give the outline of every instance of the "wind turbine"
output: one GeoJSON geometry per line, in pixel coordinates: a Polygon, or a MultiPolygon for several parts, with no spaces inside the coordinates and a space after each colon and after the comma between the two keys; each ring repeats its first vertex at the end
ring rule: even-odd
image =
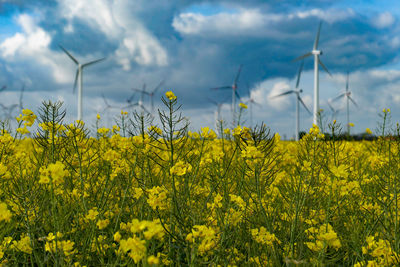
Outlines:
{"type": "Polygon", "coordinates": [[[144,95],[149,95],[149,92],[146,91],[146,85],[144,82],[142,89],[132,88],[132,90],[140,93],[140,97],[138,103],[132,104],[127,107],[139,106],[142,110],[142,112],[146,112],[149,113],[147,109],[143,106],[144,95]]]}
{"type": "Polygon", "coordinates": [[[349,110],[349,99],[357,108],[358,106],[355,101],[350,97],[351,93],[349,90],[349,72],[347,72],[346,87],[345,92],[336,97],[331,101],[335,101],[341,99],[339,98],[345,97],[346,98],[347,114],[347,131],[350,136],[350,127],[349,110]]]}
{"type": "Polygon", "coordinates": [[[319,24],[319,25],[316,37],[312,51],[305,54],[293,60],[295,61],[303,59],[308,57],[312,55],[314,55],[314,97],[313,118],[313,123],[316,125],[318,125],[319,101],[319,71],[318,69],[319,65],[331,76],[330,72],[328,70],[324,64],[322,62],[319,57],[319,56],[323,54],[321,50],[318,50],[318,45],[320,34],[320,32],[322,21],[319,24]]]}
{"type": "Polygon", "coordinates": [[[299,85],[302,69],[303,69],[304,61],[303,61],[300,67],[297,78],[295,90],[290,90],[280,94],[272,97],[273,98],[279,97],[282,96],[294,93],[295,95],[296,93],[296,125],[295,140],[298,141],[299,139],[299,103],[301,103],[306,110],[311,114],[310,110],[307,107],[300,96],[300,92],[301,93],[304,91],[301,89],[299,89],[299,85]]]}
{"type": "Polygon", "coordinates": [[[64,48],[60,45],[59,46],[67,55],[78,67],[76,72],[73,90],[73,93],[75,93],[77,84],[78,84],[78,99],[77,116],[77,120],[81,120],[82,118],[82,100],[83,74],[83,70],[84,68],[97,63],[104,60],[105,58],[98,59],[84,64],[80,64],[77,59],[76,59],[64,48]]]}
{"type": "Polygon", "coordinates": [[[233,125],[236,126],[236,97],[240,99],[240,97],[237,91],[238,87],[237,85],[238,81],[241,71],[243,65],[241,64],[239,67],[237,74],[232,85],[227,86],[223,86],[219,87],[211,88],[213,90],[227,89],[231,89],[232,91],[232,117],[233,125]]]}

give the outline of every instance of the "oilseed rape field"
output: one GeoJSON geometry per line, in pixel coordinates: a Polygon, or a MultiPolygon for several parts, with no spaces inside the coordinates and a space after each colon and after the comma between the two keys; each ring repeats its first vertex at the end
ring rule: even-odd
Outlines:
{"type": "Polygon", "coordinates": [[[398,129],[384,128],[391,111],[386,109],[383,113],[382,134],[374,141],[345,141],[335,138],[339,128],[335,121],[329,125],[324,133],[316,125],[298,142],[281,141],[278,134],[272,134],[265,125],[249,128],[238,126],[232,130],[221,128],[219,135],[209,128],[203,128],[198,132],[190,132],[185,118],[180,115],[178,99],[169,91],[163,99],[165,107],[159,114],[160,125],[153,124],[151,117],[143,114],[122,112],[114,127],[101,128],[101,119],[98,115],[95,133],[91,134],[82,120],[71,124],[64,123],[65,111],[60,103],[44,102],[37,114],[25,109],[17,119],[18,127],[13,131],[3,123],[0,139],[0,260],[3,266],[265,266],[395,266],[400,264],[399,251],[400,240],[399,219],[400,136],[398,129]]]}

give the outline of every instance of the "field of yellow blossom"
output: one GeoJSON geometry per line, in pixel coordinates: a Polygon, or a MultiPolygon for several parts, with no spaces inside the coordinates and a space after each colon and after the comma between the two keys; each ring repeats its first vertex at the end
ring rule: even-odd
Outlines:
{"type": "MultiPolygon", "coordinates": [[[[399,216],[400,139],[398,133],[386,131],[375,141],[350,142],[334,138],[339,129],[336,123],[328,125],[329,139],[315,126],[298,142],[281,141],[278,134],[271,134],[265,124],[251,129],[239,126],[232,130],[221,128],[218,136],[212,129],[204,128],[199,132],[188,132],[186,120],[179,113],[178,99],[171,91],[163,99],[166,111],[160,111],[160,126],[153,125],[151,116],[123,112],[112,129],[101,128],[101,117],[97,116],[96,133],[92,135],[82,120],[71,124],[64,124],[65,113],[60,103],[44,102],[36,116],[31,110],[23,110],[18,119],[18,127],[14,132],[3,122],[0,140],[0,263],[5,266],[193,266],[393,266],[400,265],[399,250],[400,243],[399,216]]],[[[391,111],[384,110],[384,122],[391,111]]]]}

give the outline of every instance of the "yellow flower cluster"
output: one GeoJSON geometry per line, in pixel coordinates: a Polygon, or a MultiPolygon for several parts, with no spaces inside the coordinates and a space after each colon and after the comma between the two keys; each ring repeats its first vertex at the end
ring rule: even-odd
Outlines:
{"type": "Polygon", "coordinates": [[[215,132],[211,129],[209,127],[205,127],[201,129],[201,137],[209,139],[215,139],[217,136],[215,132]]]}
{"type": "Polygon", "coordinates": [[[371,255],[374,259],[373,261],[369,261],[368,264],[372,266],[393,266],[399,262],[399,254],[392,250],[391,246],[388,240],[380,239],[376,241],[374,236],[367,236],[366,241],[367,245],[362,247],[362,251],[364,255],[371,255]]]}
{"type": "Polygon", "coordinates": [[[192,171],[192,166],[188,163],[182,161],[178,161],[174,166],[170,168],[170,174],[173,175],[182,176],[186,174],[187,173],[192,171]]]}
{"type": "Polygon", "coordinates": [[[69,259],[68,258],[72,256],[76,251],[74,248],[75,243],[73,241],[67,240],[61,240],[63,236],[60,232],[56,232],[58,233],[55,235],[53,233],[49,233],[46,239],[45,250],[46,251],[51,253],[54,254],[62,253],[67,259],[65,260],[69,261],[69,259]]]}
{"type": "Polygon", "coordinates": [[[177,97],[175,95],[172,91],[169,91],[165,93],[165,96],[171,101],[176,100],[177,97]]]}
{"type": "Polygon", "coordinates": [[[315,137],[319,139],[323,139],[324,138],[324,134],[320,132],[320,130],[318,126],[314,124],[313,125],[312,129],[311,127],[309,131],[310,136],[315,137]]]}
{"type": "Polygon", "coordinates": [[[329,247],[334,249],[337,250],[341,247],[341,243],[338,237],[336,232],[335,232],[330,224],[324,224],[326,225],[321,225],[319,228],[313,227],[310,228],[305,231],[310,239],[314,241],[312,242],[306,242],[306,244],[310,250],[317,252],[323,251],[327,249],[329,247]]]}
{"type": "MultiPolygon", "coordinates": [[[[190,133],[175,125],[169,130],[167,123],[160,128],[150,123],[133,130],[122,123],[107,129],[97,121],[95,132],[89,132],[84,123],[67,124],[57,121],[40,123],[35,138],[23,138],[12,130],[0,132],[0,264],[8,265],[129,266],[137,265],[246,266],[282,266],[286,265],[345,266],[399,266],[398,244],[399,180],[400,166],[399,162],[400,146],[397,135],[370,141],[339,141],[324,137],[323,130],[314,125],[299,142],[281,140],[279,135],[241,126],[224,130],[220,137],[209,127],[190,133]]],[[[19,126],[33,122],[34,114],[24,111],[19,126]]],[[[167,106],[173,109],[176,97],[172,94],[167,94],[167,106]]],[[[126,123],[132,122],[127,113],[119,117],[126,123]]]]}
{"type": "Polygon", "coordinates": [[[58,185],[61,184],[64,180],[64,179],[69,173],[68,171],[63,168],[65,168],[64,164],[59,161],[55,162],[57,163],[52,163],[47,166],[49,167],[44,167],[40,168],[40,178],[39,183],[44,184],[49,184],[51,181],[54,185],[58,185]]]}
{"type": "Polygon", "coordinates": [[[167,190],[164,189],[159,186],[157,186],[148,190],[148,197],[147,202],[153,210],[158,210],[156,209],[163,210],[167,209],[168,206],[166,201],[167,199],[167,190]]]}
{"type": "Polygon", "coordinates": [[[275,234],[272,234],[266,230],[266,228],[262,226],[258,230],[257,228],[253,229],[251,229],[251,234],[254,240],[258,243],[271,247],[275,242],[278,244],[282,243],[276,238],[275,234]]]}
{"type": "Polygon", "coordinates": [[[247,109],[248,108],[246,104],[242,103],[239,103],[239,107],[243,109],[247,109]]]}
{"type": "Polygon", "coordinates": [[[2,202],[0,202],[0,221],[4,221],[9,222],[11,219],[12,215],[10,211],[8,209],[6,204],[2,202]]]}
{"type": "Polygon", "coordinates": [[[199,253],[203,255],[209,251],[211,251],[216,245],[219,239],[219,235],[217,234],[213,228],[205,226],[206,225],[195,225],[190,233],[186,236],[186,240],[189,242],[196,243],[197,241],[199,253]]]}

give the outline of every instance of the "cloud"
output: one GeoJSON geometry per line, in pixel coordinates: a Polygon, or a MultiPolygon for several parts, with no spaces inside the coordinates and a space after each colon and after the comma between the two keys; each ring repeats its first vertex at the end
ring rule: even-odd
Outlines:
{"type": "Polygon", "coordinates": [[[395,22],[395,18],[389,11],[381,13],[372,19],[372,24],[376,27],[380,29],[386,28],[392,26],[395,22]]]}
{"type": "Polygon", "coordinates": [[[305,19],[310,17],[314,17],[327,22],[329,23],[333,23],[337,21],[342,21],[347,19],[355,15],[355,12],[351,9],[349,8],[344,10],[332,8],[327,9],[323,10],[318,8],[310,9],[310,10],[294,12],[293,14],[289,14],[289,18],[291,19],[296,18],[305,19]]]}
{"type": "Polygon", "coordinates": [[[138,64],[146,66],[153,65],[164,66],[168,64],[168,57],[166,51],[154,35],[147,30],[142,23],[133,16],[131,10],[133,10],[135,2],[124,0],[115,1],[101,0],[97,0],[88,5],[86,2],[78,0],[59,0],[59,6],[58,11],[59,15],[67,19],[68,23],[65,29],[68,33],[73,31],[73,25],[76,20],[83,21],[89,25],[94,30],[100,31],[109,39],[119,43],[118,48],[115,52],[116,61],[126,70],[130,70],[132,60],[138,64]]]}
{"type": "Polygon", "coordinates": [[[0,45],[0,54],[2,58],[9,62],[18,62],[25,61],[28,59],[48,68],[52,73],[53,77],[57,82],[64,83],[68,81],[70,72],[61,65],[59,63],[61,58],[60,55],[50,50],[49,46],[52,40],[51,35],[42,28],[38,26],[39,18],[28,14],[21,14],[16,17],[16,22],[22,27],[22,32],[15,33],[12,37],[6,38],[0,45]]]}
{"type": "MultiPolygon", "coordinates": [[[[270,36],[279,35],[279,31],[275,29],[281,22],[290,23],[290,20],[304,20],[311,17],[320,19],[331,23],[344,20],[354,16],[354,12],[350,9],[345,10],[327,9],[329,10],[314,9],[303,11],[299,11],[291,13],[273,13],[254,8],[237,8],[236,12],[226,12],[222,11],[216,14],[206,15],[200,13],[190,12],[181,13],[174,17],[172,25],[177,32],[186,35],[208,35],[259,36],[270,36]]],[[[284,33],[280,33],[282,36],[284,33]]]]}

